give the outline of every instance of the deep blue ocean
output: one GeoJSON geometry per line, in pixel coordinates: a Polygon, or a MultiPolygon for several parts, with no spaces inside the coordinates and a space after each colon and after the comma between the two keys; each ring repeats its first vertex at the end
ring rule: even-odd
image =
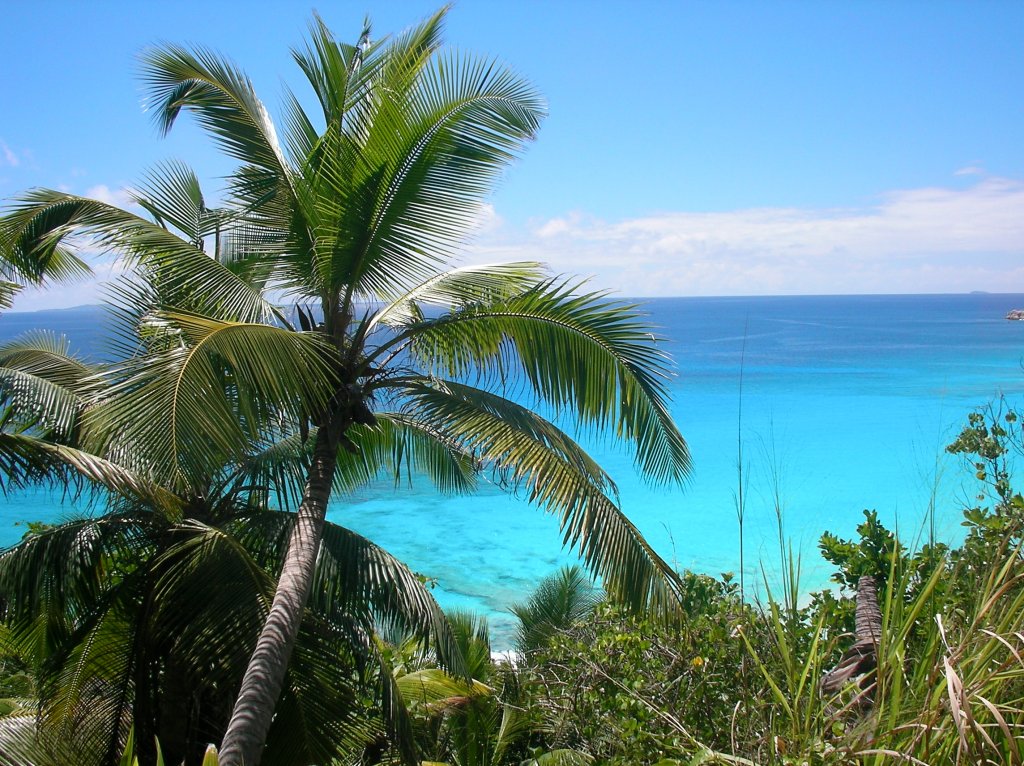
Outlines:
{"type": "MultiPolygon", "coordinates": [[[[781,508],[785,536],[801,554],[804,591],[826,586],[831,569],[817,556],[816,541],[824,530],[851,537],[864,509],[875,509],[911,543],[932,523],[940,539],[954,540],[960,532],[961,511],[978,490],[973,474],[944,452],[972,411],[1004,396],[1014,405],[1024,392],[1024,323],[1004,320],[1007,310],[1024,307],[1024,295],[960,295],[691,298],[651,299],[644,302],[652,324],[676,362],[677,376],[671,381],[672,411],[692,451],[695,472],[684,490],[648,486],[632,469],[631,456],[606,439],[587,443],[618,484],[623,508],[665,558],[680,566],[713,574],[738,571],[738,448],[741,443],[746,477],[745,542],[747,583],[771,582],[779,563],[776,507],[781,508]]],[[[332,503],[329,520],[357,529],[436,582],[435,594],[444,607],[466,607],[489,614],[497,647],[508,641],[508,604],[524,598],[539,580],[572,557],[561,549],[557,520],[492,487],[468,497],[441,497],[425,482],[397,489],[388,481],[332,503]]],[[[62,331],[85,356],[101,354],[103,314],[96,306],[58,311],[7,314],[0,317],[0,339],[40,326],[62,331]]],[[[0,544],[16,543],[23,531],[18,521],[57,519],[83,510],[63,506],[60,497],[25,492],[0,501],[0,544]]]]}

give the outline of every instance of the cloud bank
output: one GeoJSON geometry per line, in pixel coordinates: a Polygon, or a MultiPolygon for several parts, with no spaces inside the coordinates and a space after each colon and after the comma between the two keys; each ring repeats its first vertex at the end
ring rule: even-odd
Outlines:
{"type": "MultiPolygon", "coordinates": [[[[880,196],[875,204],[858,208],[815,209],[770,207],[718,212],[666,212],[617,221],[605,221],[578,212],[537,222],[523,229],[512,226],[490,205],[482,205],[477,213],[477,237],[463,260],[472,263],[529,260],[546,262],[554,273],[589,276],[593,287],[611,289],[625,296],[674,296],[964,292],[969,291],[1024,292],[1024,181],[980,175],[983,170],[970,166],[955,174],[966,186],[959,188],[936,187],[893,191],[880,196]]],[[[56,308],[100,301],[99,279],[115,276],[118,268],[103,258],[93,258],[97,279],[46,290],[27,290],[16,300],[15,311],[56,308]]],[[[126,190],[99,185],[89,189],[86,195],[124,206],[130,199],[126,190]]]]}
{"type": "Polygon", "coordinates": [[[592,275],[594,285],[635,296],[955,292],[967,291],[1024,292],[1024,181],[989,177],[966,188],[926,188],[896,191],[882,195],[876,204],[867,207],[834,209],[760,208],[721,212],[666,212],[611,223],[576,213],[544,221],[525,232],[513,233],[504,228],[481,237],[471,256],[474,262],[529,258],[544,261],[556,272],[592,275]]]}

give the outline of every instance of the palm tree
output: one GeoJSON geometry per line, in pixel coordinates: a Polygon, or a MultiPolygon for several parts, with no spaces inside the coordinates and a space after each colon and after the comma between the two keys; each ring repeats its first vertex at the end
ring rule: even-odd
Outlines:
{"type": "MultiPolygon", "coordinates": [[[[257,764],[313,580],[332,483],[340,464],[354,456],[372,469],[383,453],[362,450],[355,436],[371,432],[399,458],[403,445],[392,437],[412,433],[446,462],[459,455],[467,471],[450,473],[447,488],[465,492],[480,469],[561,518],[565,543],[576,548],[610,594],[633,604],[668,602],[676,585],[674,575],[618,508],[611,479],[558,425],[604,428],[635,446],[637,466],[654,481],[681,482],[689,471],[689,453],[665,406],[666,359],[635,308],[546,275],[536,263],[444,269],[478,216],[484,193],[539,125],[543,105],[530,87],[498,64],[440,51],[441,12],[395,40],[371,42],[368,27],[355,45],[338,44],[319,18],[312,24],[310,44],[293,55],[312,87],[323,114],[313,117],[289,94],[283,132],[276,129],[243,72],[209,51],[167,46],[146,53],[143,63],[151,110],[166,131],[186,109],[242,167],[230,178],[228,212],[204,218],[194,198],[174,220],[152,222],[94,201],[39,189],[24,196],[7,218],[12,249],[46,254],[70,231],[84,231],[148,269],[176,298],[159,315],[164,331],[187,341],[126,366],[110,405],[92,413],[93,433],[115,435],[121,444],[145,444],[149,470],[178,492],[202,485],[205,477],[273,430],[293,428],[313,442],[306,480],[269,615],[250,662],[222,748],[222,764],[257,764]],[[299,303],[297,323],[267,303],[266,287],[299,303]],[[201,219],[214,228],[215,258],[202,254],[201,219]],[[168,228],[195,230],[195,237],[172,235],[168,228]]],[[[178,183],[155,191],[185,199],[178,183]]]]}
{"type": "MultiPolygon", "coordinates": [[[[207,742],[222,735],[253,639],[260,629],[273,593],[274,579],[296,517],[270,508],[276,499],[286,508],[299,490],[307,451],[298,436],[256,446],[246,459],[211,476],[203,490],[176,494],[125,467],[61,443],[77,441],[85,411],[102,406],[120,366],[91,367],[68,355],[66,342],[43,332],[0,346],[0,389],[10,421],[23,424],[19,433],[1,435],[50,460],[49,473],[4,463],[5,488],[42,480],[68,482],[75,478],[107,493],[105,514],[42,530],[0,556],[0,583],[11,640],[35,661],[39,692],[38,753],[58,763],[112,763],[133,730],[145,763],[155,760],[154,737],[158,737],[170,762],[199,759],[207,742]]],[[[267,750],[274,764],[326,763],[378,736],[376,720],[359,714],[369,689],[377,688],[388,736],[412,760],[406,717],[390,669],[376,650],[375,633],[382,626],[392,626],[425,641],[441,664],[459,673],[458,648],[443,616],[422,583],[406,567],[369,541],[340,526],[327,524],[314,578],[318,584],[308,604],[296,646],[303,660],[289,669],[267,750]]],[[[118,308],[126,336],[141,329],[137,344],[164,345],[169,340],[139,319],[153,295],[122,288],[126,302],[118,308]]],[[[344,492],[367,481],[366,464],[347,453],[335,478],[335,491],[344,492]]],[[[385,444],[404,443],[418,464],[420,454],[432,459],[418,470],[439,475],[443,461],[426,449],[416,449],[415,437],[389,433],[385,444]]],[[[385,429],[351,433],[365,455],[374,453],[385,429]]],[[[372,470],[389,467],[389,455],[380,452],[372,470]]]]}
{"type": "Polygon", "coordinates": [[[513,604],[510,609],[518,620],[516,640],[516,650],[523,656],[544,647],[554,635],[569,629],[591,616],[601,600],[601,592],[595,589],[592,582],[577,565],[564,567],[541,581],[526,602],[513,604]]]}

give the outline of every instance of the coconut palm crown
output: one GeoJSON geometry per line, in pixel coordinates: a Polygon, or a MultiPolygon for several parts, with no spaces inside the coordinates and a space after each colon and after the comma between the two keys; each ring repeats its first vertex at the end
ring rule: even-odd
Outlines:
{"type": "Polygon", "coordinates": [[[665,386],[669,363],[636,308],[525,263],[450,268],[495,180],[537,131],[545,107],[533,88],[503,66],[440,48],[443,10],[400,37],[373,42],[367,26],[355,45],[339,44],[318,18],[312,23],[308,45],[292,55],[314,91],[317,113],[310,114],[296,95],[287,94],[281,127],[275,127],[244,73],[209,50],[164,46],[145,53],[142,64],[150,111],[165,132],[187,111],[240,166],[230,178],[224,209],[208,209],[191,174],[178,164],[160,167],[137,198],[150,217],[58,192],[35,190],[19,199],[6,218],[8,248],[44,256],[76,231],[119,253],[161,285],[162,305],[144,318],[148,327],[169,339],[162,350],[124,364],[111,402],[90,412],[91,437],[131,464],[134,444],[146,465],[134,465],[185,496],[258,440],[291,432],[312,442],[294,526],[266,624],[255,647],[221,751],[221,763],[257,765],[313,579],[335,473],[360,465],[367,476],[379,468],[382,453],[400,459],[406,453],[445,490],[469,491],[481,474],[515,488],[536,505],[559,516],[566,545],[576,548],[609,593],[634,605],[671,602],[676,577],[619,509],[613,481],[560,426],[607,430],[634,447],[637,467],[653,481],[680,484],[690,469],[687,447],[668,413],[665,386]],[[275,308],[282,294],[296,311],[275,308]]]}

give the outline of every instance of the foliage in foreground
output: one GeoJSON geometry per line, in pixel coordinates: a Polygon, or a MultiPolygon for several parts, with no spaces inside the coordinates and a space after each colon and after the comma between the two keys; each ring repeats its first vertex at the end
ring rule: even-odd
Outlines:
{"type": "Polygon", "coordinates": [[[911,551],[869,511],[856,541],[823,535],[822,553],[837,566],[835,578],[844,591],[817,593],[807,606],[798,606],[794,593],[781,594],[758,609],[742,604],[730,582],[694,575],[684,577],[689,594],[687,614],[674,623],[625,612],[605,602],[587,619],[553,636],[544,647],[527,654],[521,671],[545,746],[568,745],[603,763],[751,763],[918,764],[1021,763],[1024,728],[1024,563],[1021,553],[1024,502],[1011,488],[1008,456],[1022,446],[1014,414],[975,414],[949,451],[964,456],[983,484],[976,507],[964,511],[967,533],[963,544],[952,548],[931,541],[911,551]],[[852,587],[863,574],[880,581],[881,630],[876,647],[877,668],[831,697],[820,690],[819,681],[852,641],[852,587]]]}
{"type": "Polygon", "coordinates": [[[164,133],[187,113],[238,166],[229,176],[223,208],[209,208],[191,171],[176,162],[156,169],[134,199],[144,214],[55,190],[35,189],[18,196],[0,222],[0,246],[10,259],[50,259],[85,240],[123,258],[136,271],[124,294],[156,298],[137,318],[140,332],[167,342],[127,356],[109,375],[111,396],[88,413],[84,435],[95,455],[124,464],[179,497],[198,497],[229,466],[259,446],[289,437],[310,443],[294,508],[296,515],[270,606],[241,684],[220,751],[225,764],[254,766],[260,759],[314,582],[324,520],[335,477],[359,465],[370,475],[409,456],[446,490],[470,491],[481,472],[559,517],[564,540],[618,597],[640,604],[672,602],[676,576],[619,509],[613,481],[561,427],[566,423],[606,431],[633,448],[637,468],[653,481],[678,485],[689,472],[689,452],[667,408],[667,359],[637,310],[528,263],[450,268],[495,180],[535,134],[545,110],[530,84],[497,63],[443,49],[443,9],[400,36],[374,41],[368,25],[353,44],[342,43],[315,17],[305,46],[292,52],[314,98],[288,94],[276,126],[243,71],[212,51],[162,44],[141,57],[148,107],[164,133]],[[299,316],[272,304],[283,292],[299,316]],[[379,437],[374,449],[364,449],[368,432],[379,437]]]}
{"type": "MultiPolygon", "coordinates": [[[[386,671],[410,716],[405,734],[384,727],[379,693],[348,698],[365,722],[363,738],[323,759],[308,751],[304,763],[391,764],[401,761],[400,737],[409,737],[424,765],[495,766],[502,764],[643,764],[710,763],[757,764],[1020,763],[1024,715],[1024,567],[1021,554],[1022,500],[1011,488],[1008,457],[1021,443],[1013,414],[973,418],[950,450],[963,455],[983,481],[977,507],[965,511],[966,538],[953,549],[929,543],[911,551],[869,511],[855,541],[823,535],[822,551],[837,566],[835,580],[847,587],[865,574],[878,578],[882,624],[877,647],[877,669],[833,696],[823,695],[819,681],[850,642],[851,590],[819,593],[804,607],[789,592],[758,607],[742,603],[733,582],[689,573],[681,576],[683,610],[673,619],[628,610],[598,595],[580,569],[562,571],[543,583],[532,597],[514,609],[521,622],[518,660],[515,665],[492,660],[485,622],[468,614],[448,615],[452,637],[465,661],[466,677],[439,668],[433,650],[414,635],[374,638],[377,670],[366,668],[365,679],[386,671]]],[[[32,745],[34,695],[46,690],[30,680],[41,678],[7,640],[6,687],[11,695],[2,735],[5,763],[47,762],[11,758],[18,735],[32,745]]],[[[325,681],[344,667],[325,658],[325,681]]],[[[266,754],[266,763],[286,763],[282,750],[266,754]]],[[[44,541],[54,531],[41,527],[32,536],[44,541]]],[[[281,740],[298,743],[294,729],[281,740]]]]}

